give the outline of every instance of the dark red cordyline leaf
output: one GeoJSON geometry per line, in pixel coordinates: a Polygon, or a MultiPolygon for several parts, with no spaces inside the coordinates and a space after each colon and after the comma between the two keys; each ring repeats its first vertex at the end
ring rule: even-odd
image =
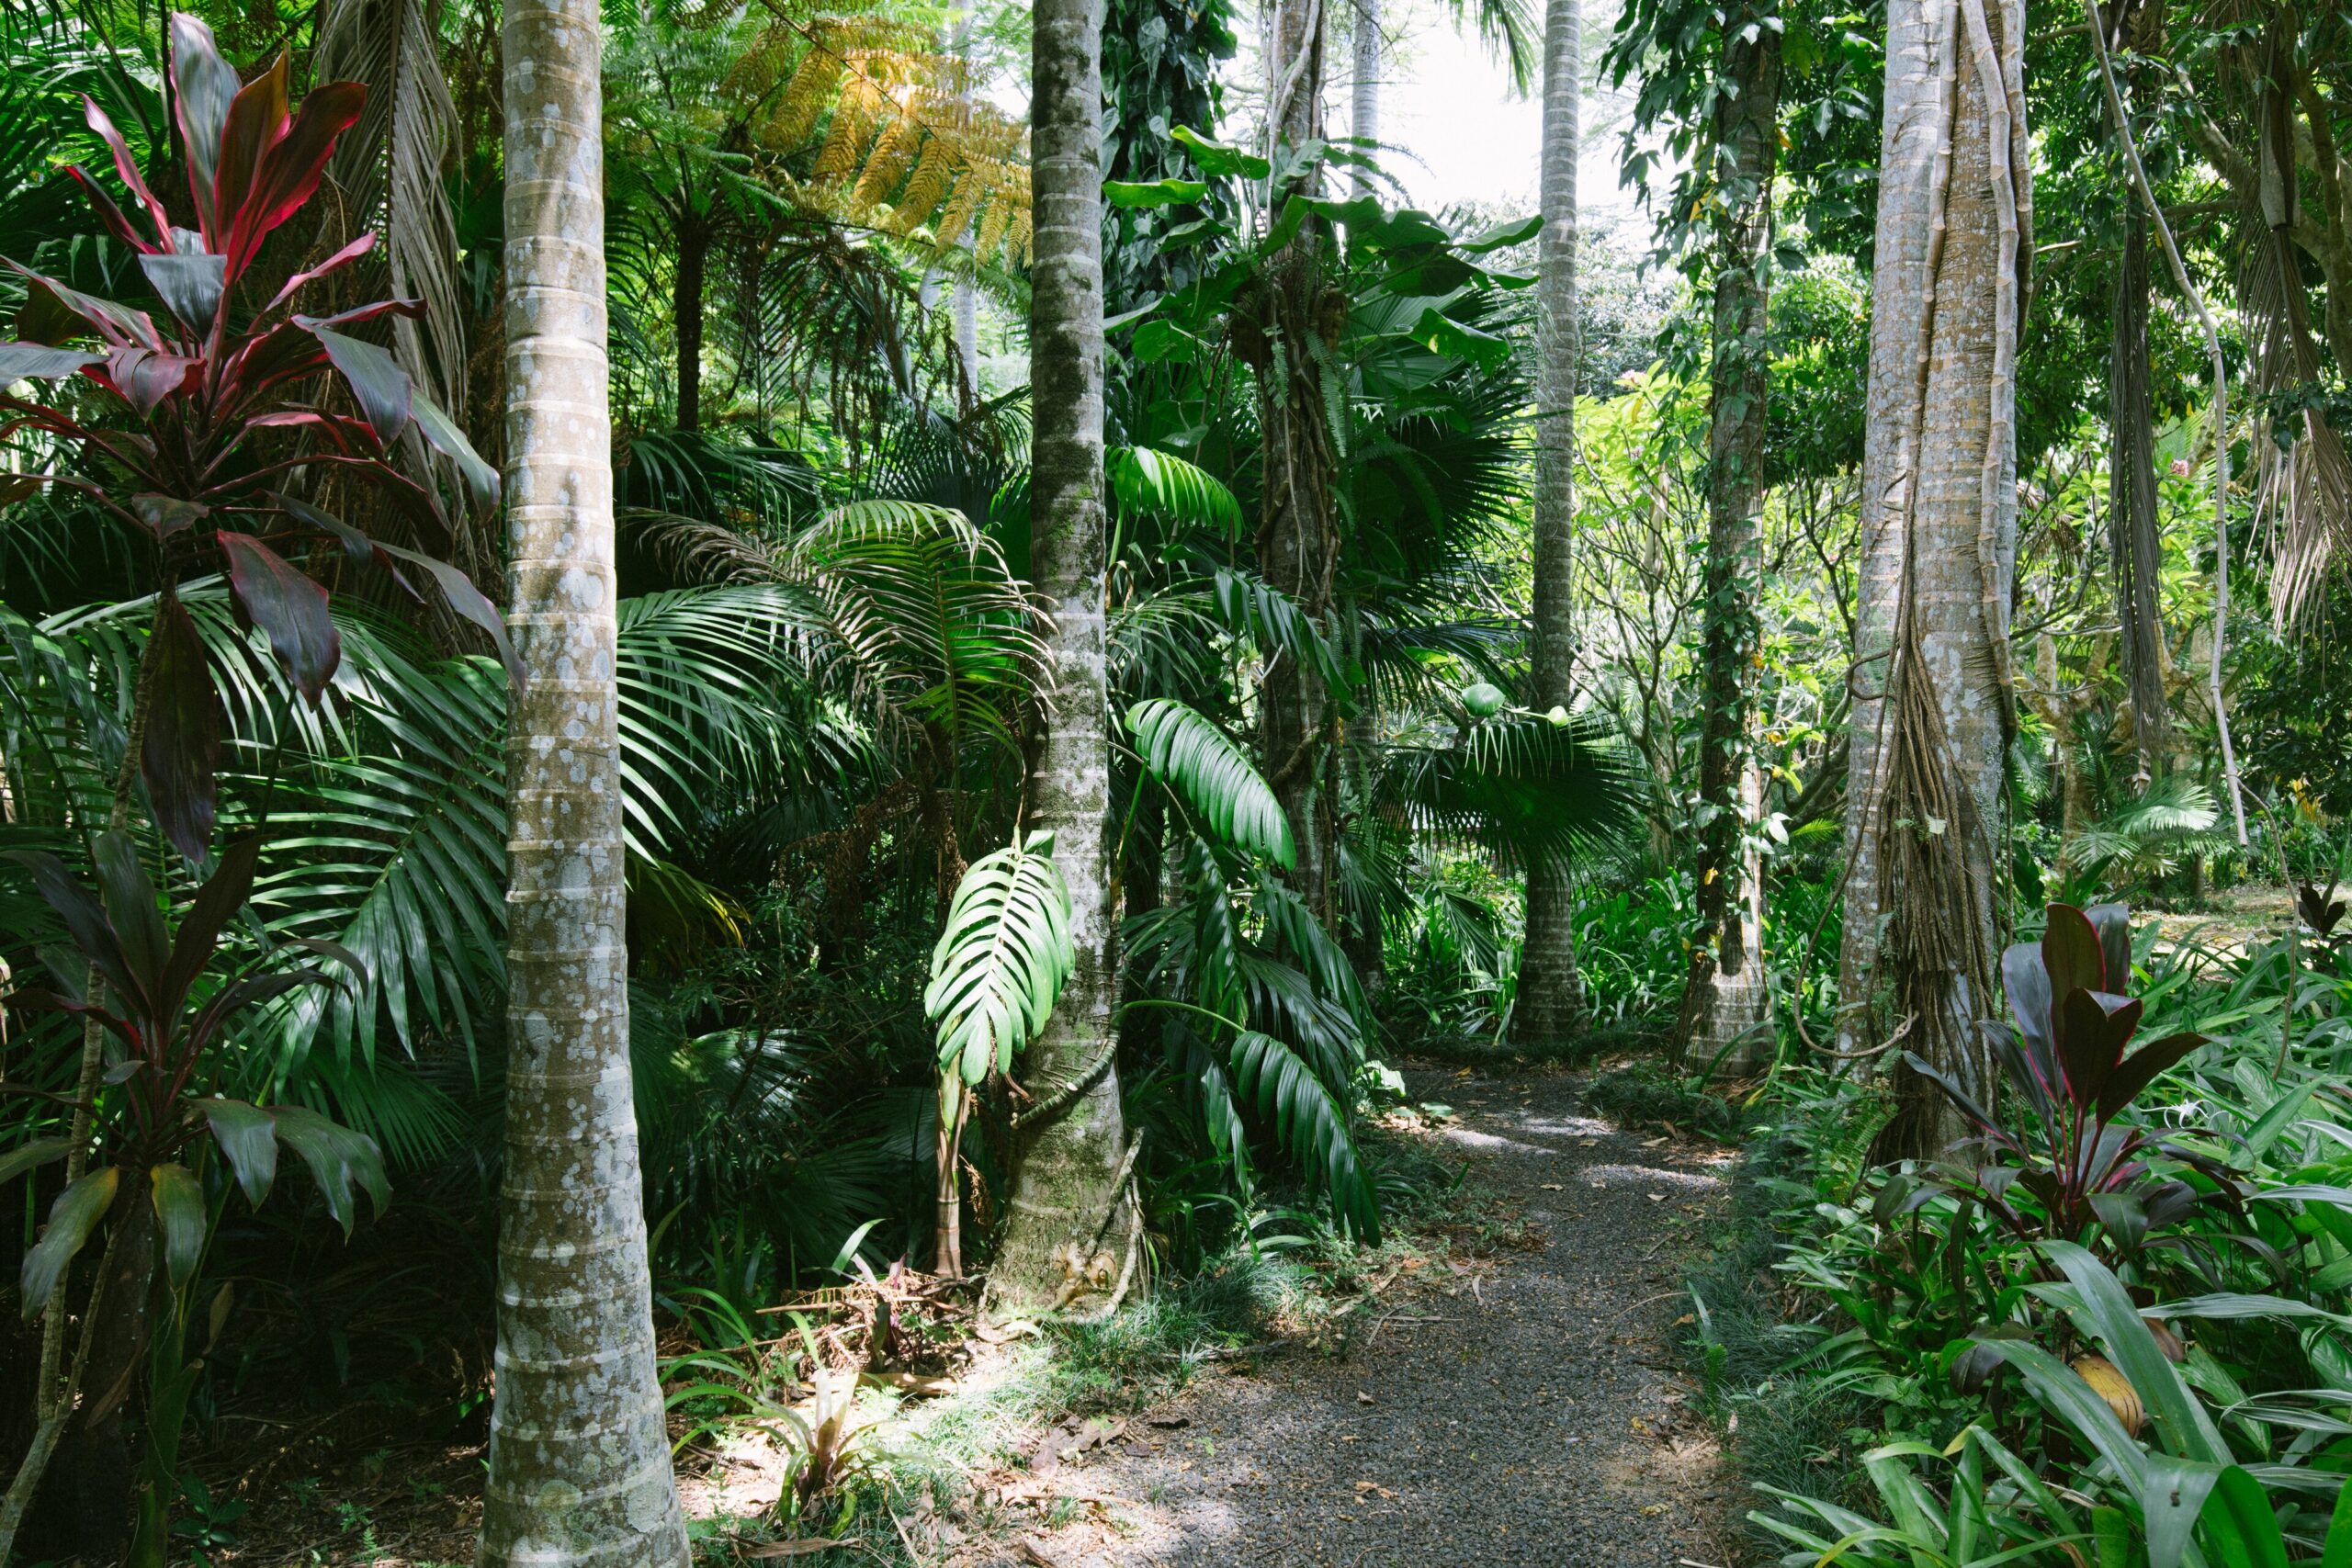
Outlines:
{"type": "Polygon", "coordinates": [[[2101,1119],[2110,1119],[2120,1113],[2159,1074],[2174,1066],[2207,1041],[2204,1036],[2191,1032],[2177,1034],[2149,1043],[2122,1061],[2109,1076],[2098,1093],[2097,1110],[2101,1119]]]}
{"type": "Polygon", "coordinates": [[[104,356],[84,351],[57,348],[47,345],[17,342],[0,342],[0,387],[23,378],[56,380],[67,378],[87,366],[102,362],[104,356]]]}
{"type": "Polygon", "coordinates": [[[220,932],[249,897],[255,873],[260,840],[257,834],[246,833],[230,841],[212,874],[198,890],[173,937],[172,948],[156,998],[159,1016],[177,1017],[188,990],[207,966],[220,932]]]}
{"type": "Polygon", "coordinates": [[[170,249],[171,222],[164,208],[148,186],[120,132],[91,96],[84,95],[85,123],[106,141],[111,151],[118,175],[141,204],[156,225],[156,239],[151,243],[139,243],[140,249],[170,249]]]}
{"type": "Polygon", "coordinates": [[[405,430],[412,415],[412,381],[390,352],[381,346],[333,331],[312,318],[298,317],[297,323],[311,330],[350,387],[358,404],[380,443],[388,446],[405,430]]]}
{"type": "Polygon", "coordinates": [[[241,85],[237,72],[221,57],[209,26],[192,15],[175,12],[170,17],[170,69],[177,122],[182,134],[191,196],[209,248],[218,248],[217,231],[211,220],[215,209],[215,182],[220,163],[222,132],[241,85]]]}
{"type": "Polygon", "coordinates": [[[373,247],[376,236],[371,231],[364,232],[315,266],[291,275],[265,310],[265,314],[288,301],[306,284],[331,274],[369,251],[373,247]]]}
{"type": "Polygon", "coordinates": [[[452,611],[481,627],[491,637],[517,694],[526,689],[526,676],[512,644],[502,615],[458,568],[399,547],[381,544],[379,548],[420,566],[432,575],[452,611]]]}
{"type": "Polygon", "coordinates": [[[329,613],[327,589],[290,565],[261,540],[243,533],[223,529],[216,534],[228,558],[231,584],[238,604],[249,620],[265,633],[282,667],[307,701],[316,705],[340,662],[340,638],[329,613]]]}
{"type": "Polygon", "coordinates": [[[360,84],[345,82],[322,85],[305,96],[286,134],[267,149],[252,186],[232,220],[224,249],[232,279],[242,275],[268,234],[310,199],[337,137],[356,119],[367,91],[360,84]]]}
{"type": "Polygon", "coordinates": [[[201,370],[201,359],[128,345],[115,350],[107,358],[105,372],[109,382],[142,418],[152,413],[164,399],[180,390],[201,370]]]}
{"type": "Polygon", "coordinates": [[[2062,1005],[2069,993],[2078,988],[2096,992],[2107,990],[2103,949],[2096,929],[2080,909],[2064,903],[2048,906],[2048,923],[2041,948],[2052,998],[2062,1005]]]}
{"type": "Polygon", "coordinates": [[[162,352],[163,338],[147,314],[78,291],[4,258],[0,259],[27,281],[28,296],[18,318],[18,335],[23,341],[52,344],[80,333],[73,323],[77,320],[113,347],[134,346],[162,352]]]}
{"type": "Polygon", "coordinates": [[[149,709],[141,750],[141,772],[157,823],[174,845],[191,860],[201,860],[208,849],[216,817],[216,784],[222,724],[220,704],[200,637],[185,607],[168,592],[158,605],[149,709]]]}
{"type": "Polygon", "coordinates": [[[209,514],[211,509],[202,502],[143,491],[130,497],[130,511],[160,540],[190,526],[209,514]]]}
{"type": "Polygon", "coordinates": [[[215,244],[223,245],[253,187],[267,152],[286,136],[289,124],[287,57],[282,53],[270,69],[240,90],[232,103],[223,133],[220,175],[215,197],[214,232],[219,236],[215,244]]]}
{"type": "Polygon", "coordinates": [[[147,255],[141,257],[141,268],[161,299],[191,338],[202,338],[209,333],[225,293],[225,258],[210,254],[147,255]]]}
{"type": "Polygon", "coordinates": [[[134,251],[144,254],[159,254],[154,242],[141,237],[109,194],[79,164],[67,166],[66,174],[80,185],[101,220],[114,236],[134,251]]]}

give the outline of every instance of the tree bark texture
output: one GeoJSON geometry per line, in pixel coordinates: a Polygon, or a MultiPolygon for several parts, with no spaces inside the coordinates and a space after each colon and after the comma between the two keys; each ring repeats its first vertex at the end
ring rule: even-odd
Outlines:
{"type": "Polygon", "coordinates": [[[1026,809],[1030,823],[1055,832],[1055,857],[1070,893],[1076,964],[1051,1021],[1027,1052],[1026,1075],[1041,1099],[1076,1082],[1088,1086],[1028,1137],[1007,1206],[1008,1219],[988,1292],[993,1309],[1014,1313],[1060,1306],[1112,1285],[1133,1232],[1121,1188],[1128,1145],[1113,1053],[1117,971],[1109,856],[1110,768],[1105,635],[1104,355],[1102,261],[1100,28],[1092,0],[1040,0],[1034,12],[1033,175],[1036,220],[1031,324],[1033,402],[1033,577],[1052,615],[1053,699],[1035,742],[1026,809]]]}
{"type": "MultiPolygon", "coordinates": [[[[1384,45],[1380,0],[1353,0],[1350,135],[1362,143],[1376,142],[1380,133],[1379,112],[1381,96],[1384,45]]],[[[1373,170],[1359,168],[1352,178],[1355,196],[1374,195],[1375,186],[1373,170]]],[[[1366,144],[1357,150],[1368,153],[1374,149],[1366,144]]]]}
{"type": "Polygon", "coordinates": [[[498,1257],[496,1384],[480,1564],[673,1566],[689,1561],[659,1389],[628,1042],[624,860],[615,671],[616,635],[602,160],[599,12],[588,0],[509,0],[504,18],[507,465],[513,636],[528,683],[510,695],[507,1093],[498,1257]]]}
{"type": "Polygon", "coordinates": [[[2110,381],[2109,541],[2135,745],[2148,772],[2160,766],[2165,751],[2167,723],[2159,596],[2161,552],[2148,332],[2150,295],[2147,220],[2135,200],[2129,209],[2113,301],[2110,381]]]}
{"type": "Polygon", "coordinates": [[[679,430],[691,433],[700,427],[702,364],[705,333],[705,283],[712,235],[708,225],[691,215],[675,234],[677,248],[673,283],[673,318],[676,344],[676,421],[679,430]]]}
{"type": "MultiPolygon", "coordinates": [[[[2030,198],[2019,57],[2023,11],[2017,0],[1899,0],[1890,8],[1859,576],[1839,1040],[1841,1047],[1916,1051],[1981,1098],[1991,1094],[1991,1068],[1974,1024],[1999,1010],[1996,969],[2005,919],[2000,882],[2005,750],[2014,728],[2007,620],[2016,534],[2014,373],[2024,257],[2030,255],[2030,198]]],[[[1956,1125],[1939,1095],[1890,1055],[1899,1110],[1878,1145],[1881,1156],[1933,1153],[1956,1125]]]]}
{"type": "MultiPolygon", "coordinates": [[[[1336,462],[1323,390],[1323,359],[1339,340],[1347,299],[1327,276],[1328,232],[1311,220],[1267,267],[1256,303],[1255,333],[1246,355],[1257,374],[1263,469],[1258,552],[1266,578],[1319,627],[1329,629],[1338,548],[1332,491],[1336,462]]],[[[1329,684],[1315,669],[1283,653],[1270,659],[1260,689],[1260,725],[1264,773],[1288,819],[1296,850],[1295,864],[1285,878],[1329,929],[1331,923],[1336,829],[1329,785],[1337,715],[1329,684]]],[[[1276,158],[1322,134],[1320,108],[1325,37],[1323,0],[1279,0],[1272,19],[1274,49],[1268,62],[1270,100],[1277,112],[1272,134],[1276,158]]],[[[1272,191],[1268,210],[1277,211],[1293,188],[1286,181],[1272,191]]]]}
{"type": "Polygon", "coordinates": [[[1696,898],[1700,923],[1679,1021],[1686,1054],[1736,1074],[1755,1065],[1771,1011],[1761,956],[1762,868],[1758,838],[1763,786],[1755,738],[1760,642],[1758,600],[1762,567],[1759,528],[1770,392],[1769,274],[1781,34],[1760,25],[1751,39],[1727,28],[1719,70],[1738,91],[1718,97],[1712,139],[1716,165],[1715,253],[1708,494],[1709,522],[1701,655],[1703,707],[1699,770],[1700,826],[1696,898]]]}
{"type": "MultiPolygon", "coordinates": [[[[1574,520],[1575,401],[1580,358],[1577,315],[1577,180],[1580,156],[1581,0],[1550,0],[1546,13],[1537,300],[1538,316],[1532,558],[1531,706],[1542,710],[1571,702],[1575,637],[1571,581],[1574,520]]],[[[1580,1023],[1584,1001],[1574,946],[1574,893],[1569,866],[1559,861],[1537,860],[1527,872],[1525,934],[1511,1027],[1514,1041],[1533,1046],[1565,1040],[1580,1023]]]]}

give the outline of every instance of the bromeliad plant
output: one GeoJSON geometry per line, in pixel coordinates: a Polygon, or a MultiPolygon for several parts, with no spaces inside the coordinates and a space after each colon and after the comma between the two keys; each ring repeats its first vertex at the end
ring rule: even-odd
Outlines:
{"type": "Polygon", "coordinates": [[[322,317],[296,313],[305,291],[372,249],[371,232],[260,295],[263,244],[310,201],[339,135],[356,121],[367,89],[350,81],[321,85],[289,111],[286,57],[247,85],[222,57],[204,22],[181,14],[171,20],[171,84],[196,230],[175,225],[115,125],[85,98],[87,122],[112,150],[115,171],[153,228],[142,231],[87,170],[71,167],[111,235],[134,253],[159,311],[85,294],[10,260],[28,290],[15,342],[0,342],[0,388],[18,380],[76,381],[100,396],[38,402],[0,391],[1,431],[47,437],[49,470],[0,479],[0,505],[20,500],[44,484],[74,491],[149,538],[162,587],[143,677],[140,768],[164,831],[192,860],[203,857],[214,820],[220,705],[194,623],[173,593],[178,581],[208,570],[225,570],[242,616],[263,632],[292,683],[314,704],[341,660],[325,588],[290,560],[317,545],[341,548],[356,565],[382,567],[413,593],[403,564],[428,580],[447,609],[486,631],[520,682],[499,614],[457,567],[368,536],[322,508],[316,487],[342,474],[375,489],[426,538],[455,536],[441,498],[391,464],[391,452],[413,434],[456,467],[469,508],[494,506],[499,478],[383,347],[356,333],[378,321],[424,313],[419,300],[387,299],[322,317]],[[358,413],[338,412],[331,393],[338,382],[358,413]],[[70,451],[79,458],[74,471],[55,465],[70,451]]]}
{"type": "MultiPolygon", "coordinates": [[[[96,1309],[138,1325],[131,1335],[107,1337],[119,1348],[153,1343],[139,1522],[130,1562],[161,1568],[168,1535],[166,1509],[177,1492],[177,1431],[198,1370],[182,1356],[190,1289],[227,1192],[208,1196],[207,1167],[214,1148],[251,1203],[261,1204],[273,1186],[280,1143],[301,1157],[346,1236],[356,1220],[356,1189],[366,1189],[379,1213],[390,1200],[383,1158],[374,1141],[300,1105],[261,1106],[215,1094],[225,1035],[237,1016],[300,987],[332,984],[321,970],[279,970],[229,977],[213,972],[222,933],[249,898],[260,844],[253,835],[232,843],[173,931],[132,839],[107,831],[91,841],[96,891],[82,886],[53,854],[15,852],[72,938],[73,950],[44,950],[57,989],[17,992],[16,1005],[75,1013],[103,1027],[105,1066],[99,1096],[117,1100],[111,1114],[93,1120],[103,1131],[104,1162],[75,1173],[86,1146],[65,1135],[34,1140],[0,1159],[0,1182],[64,1159],[71,1174],[20,1269],[21,1311],[29,1319],[46,1309],[74,1258],[111,1218],[96,1309]],[[170,1313],[160,1325],[145,1321],[150,1281],[160,1266],[169,1288],[170,1313]],[[85,970],[103,983],[103,996],[85,991],[85,970]]],[[[66,1382],[117,1387],[131,1368],[76,1363],[66,1382]]],[[[307,940],[303,945],[356,969],[356,961],[331,943],[307,940]]]]}
{"type": "Polygon", "coordinates": [[[2125,1111],[2154,1079],[2207,1041],[2198,1033],[2177,1033],[2130,1053],[2143,1003],[2122,993],[2131,975],[2129,910],[2120,903],[2077,908],[2053,903],[2041,942],[2012,944],[2003,954],[2003,977],[2015,1028],[1991,1020],[1979,1025],[1993,1054],[2031,1115],[2030,1126],[2014,1130],[1980,1105],[1959,1083],[1916,1054],[1905,1054],[1911,1067],[1934,1081],[1975,1129],[1958,1147],[1981,1149],[1990,1159],[1960,1168],[1959,1186],[2020,1238],[2081,1241],[2096,1224],[2121,1249],[2133,1252],[2151,1232],[2178,1223],[2205,1197],[2185,1180],[2157,1177],[2151,1156],[2201,1170],[2224,1194],[2236,1195],[2235,1180],[2211,1156],[2123,1119],[2125,1111]]]}

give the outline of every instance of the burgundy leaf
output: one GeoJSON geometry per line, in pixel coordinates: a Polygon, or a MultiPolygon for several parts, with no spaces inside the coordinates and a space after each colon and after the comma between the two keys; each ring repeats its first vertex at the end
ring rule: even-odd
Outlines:
{"type": "Polygon", "coordinates": [[[166,307],[191,336],[199,337],[209,332],[225,292],[225,256],[201,253],[194,254],[145,255],[141,258],[141,267],[166,307]]]}
{"type": "Polygon", "coordinates": [[[68,165],[65,173],[80,185],[101,220],[113,235],[135,252],[145,254],[156,253],[158,248],[154,243],[140,236],[112,197],[80,164],[68,165]]]}
{"type": "Polygon", "coordinates": [[[2121,1062],[2103,1084],[2098,1098],[2098,1114],[2103,1119],[2112,1119],[2134,1100],[2156,1076],[2174,1066],[2208,1041],[2203,1035],[2188,1032],[2169,1036],[2147,1044],[2121,1062]]]}
{"type": "Polygon", "coordinates": [[[231,584],[237,603],[251,622],[264,631],[282,667],[307,701],[316,705],[340,661],[340,638],[329,613],[329,594],[323,586],[294,568],[257,537],[223,528],[216,534],[228,558],[231,584]]]}
{"type": "Polygon", "coordinates": [[[161,990],[170,949],[155,887],[141,860],[137,844],[126,833],[110,830],[96,834],[91,840],[93,867],[98,891],[134,987],[122,1000],[151,1019],[158,1015],[155,1000],[161,990]]]}
{"type": "Polygon", "coordinates": [[[134,995],[135,987],[121,947],[97,897],[75,880],[57,856],[40,851],[7,852],[6,857],[30,870],[41,897],[61,918],[79,952],[120,995],[134,995]]]}
{"type": "Polygon", "coordinates": [[[247,430],[296,427],[315,429],[327,437],[341,453],[351,454],[356,450],[381,451],[371,428],[359,421],[311,410],[285,410],[259,416],[247,422],[247,430]],[[356,448],[350,437],[355,434],[364,438],[356,448]]]}
{"type": "Polygon", "coordinates": [[[301,288],[311,282],[333,273],[372,249],[376,236],[372,231],[363,232],[316,266],[298,272],[291,276],[266,308],[264,314],[286,302],[301,288]]]}
{"type": "Polygon", "coordinates": [[[172,950],[156,998],[159,1016],[176,1017],[189,988],[208,965],[220,932],[250,897],[261,841],[257,834],[246,833],[232,840],[223,852],[216,869],[198,891],[174,935],[172,950]]]}
{"type": "Polygon", "coordinates": [[[194,16],[176,11],[170,18],[171,52],[170,73],[175,92],[176,117],[185,146],[191,196],[208,241],[218,241],[212,219],[215,209],[215,183],[220,161],[223,130],[241,85],[237,72],[221,57],[209,26],[194,16]]]}
{"type": "Polygon", "coordinates": [[[164,399],[183,389],[201,370],[203,360],[130,345],[115,349],[106,359],[106,376],[114,388],[142,418],[152,413],[164,399]]]}
{"type": "Polygon", "coordinates": [[[330,330],[312,318],[298,317],[295,323],[311,332],[351,388],[355,397],[379,440],[389,446],[404,431],[412,413],[412,383],[408,375],[386,348],[330,330]]]}
{"type": "Polygon", "coordinates": [[[172,843],[191,860],[201,860],[207,852],[216,817],[216,784],[222,723],[220,708],[200,637],[185,607],[168,592],[158,607],[148,715],[141,750],[141,771],[157,822],[172,843]]]}
{"type": "Polygon", "coordinates": [[[2041,947],[2052,995],[2062,999],[2077,988],[2094,991],[2106,991],[2104,957],[2098,932],[2080,909],[2065,904],[2051,904],[2047,911],[2047,928],[2041,947]]]}
{"type": "Polygon", "coordinates": [[[153,245],[141,244],[140,249],[170,249],[171,224],[164,209],[148,186],[120,132],[91,96],[84,95],[85,123],[109,145],[118,175],[148,212],[156,226],[156,242],[153,245]]]}
{"type": "Polygon", "coordinates": [[[264,498],[295,521],[332,536],[342,544],[346,558],[356,567],[380,566],[406,592],[422,603],[423,597],[401,570],[388,551],[359,530],[300,500],[268,491],[264,498]]]}
{"type": "Polygon", "coordinates": [[[500,491],[500,474],[478,455],[469,440],[449,417],[421,392],[412,392],[412,412],[428,444],[456,463],[473,505],[487,511],[496,506],[500,491]]]}
{"type": "Polygon", "coordinates": [[[79,292],[9,260],[5,264],[28,281],[28,297],[19,315],[18,334],[24,341],[49,344],[79,332],[70,323],[76,319],[113,346],[142,346],[160,353],[164,343],[151,318],[142,312],[79,292]]]}
{"type": "Polygon", "coordinates": [[[153,493],[140,493],[130,497],[130,507],[134,514],[160,541],[191,525],[209,514],[211,509],[204,502],[153,493]]]}
{"type": "Polygon", "coordinates": [[[241,275],[268,234],[309,199],[339,134],[357,119],[367,89],[355,82],[324,84],[307,94],[285,135],[270,146],[231,224],[225,245],[232,277],[241,275]]]}
{"type": "Polygon", "coordinates": [[[288,129],[288,60],[283,51],[269,70],[239,90],[232,105],[222,136],[220,167],[208,232],[213,235],[216,248],[225,247],[227,236],[251,189],[269,150],[284,138],[288,129]]]}
{"type": "Polygon", "coordinates": [[[2087,1107],[2096,1100],[2138,1023],[2142,1003],[2117,996],[2078,987],[2067,994],[2059,1010],[2059,1044],[2069,1099],[2078,1107],[2087,1107]]]}
{"type": "Polygon", "coordinates": [[[527,685],[526,674],[513,647],[502,615],[475,587],[463,571],[449,564],[396,546],[383,545],[379,547],[425,569],[435,578],[451,611],[480,626],[491,637],[516,692],[522,693],[527,685]]]}
{"type": "Polygon", "coordinates": [[[2128,993],[2131,978],[2131,930],[2128,906],[2118,901],[2091,906],[2083,912],[2100,940],[2105,983],[2098,988],[2116,993],[2128,993]]]}
{"type": "Polygon", "coordinates": [[[2049,974],[2038,944],[2018,943],[2006,948],[2002,961],[2003,979],[2012,1014],[2030,1044],[2042,1061],[2054,1062],[2054,1021],[2052,1015],[2054,999],[2049,974]]]}

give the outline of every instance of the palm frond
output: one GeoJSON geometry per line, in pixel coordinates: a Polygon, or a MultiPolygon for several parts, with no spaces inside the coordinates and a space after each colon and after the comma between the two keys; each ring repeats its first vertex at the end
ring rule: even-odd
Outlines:
{"type": "Polygon", "coordinates": [[[1309,1166],[1330,1198],[1342,1225],[1362,1238],[1376,1241],[1379,1228],[1377,1196],[1357,1149],[1343,1105],[1292,1049],[1269,1034],[1249,1030],[1237,1037],[1228,1048],[1228,1059],[1238,1095],[1272,1124],[1278,1143],[1309,1166]]]}
{"type": "Polygon", "coordinates": [[[993,1072],[1009,1072],[1012,1055],[1043,1028],[1075,963],[1069,893],[1052,856],[1051,832],[1032,832],[1023,842],[992,852],[969,867],[956,890],[933,958],[932,976],[923,997],[925,1015],[936,1022],[939,1065],[974,1085],[993,1072]]]}
{"type": "Polygon", "coordinates": [[[1136,737],[1138,752],[1152,774],[1172,788],[1211,832],[1226,844],[1287,867],[1295,863],[1295,846],[1278,799],[1247,757],[1214,722],[1179,701],[1161,698],[1137,704],[1126,714],[1126,727],[1136,737]]]}
{"type": "Polygon", "coordinates": [[[1228,538],[1238,538],[1243,527],[1242,507],[1231,491],[1206,470],[1183,458],[1148,447],[1118,446],[1106,453],[1105,470],[1114,500],[1127,513],[1157,515],[1187,527],[1214,532],[1228,538]]]}

